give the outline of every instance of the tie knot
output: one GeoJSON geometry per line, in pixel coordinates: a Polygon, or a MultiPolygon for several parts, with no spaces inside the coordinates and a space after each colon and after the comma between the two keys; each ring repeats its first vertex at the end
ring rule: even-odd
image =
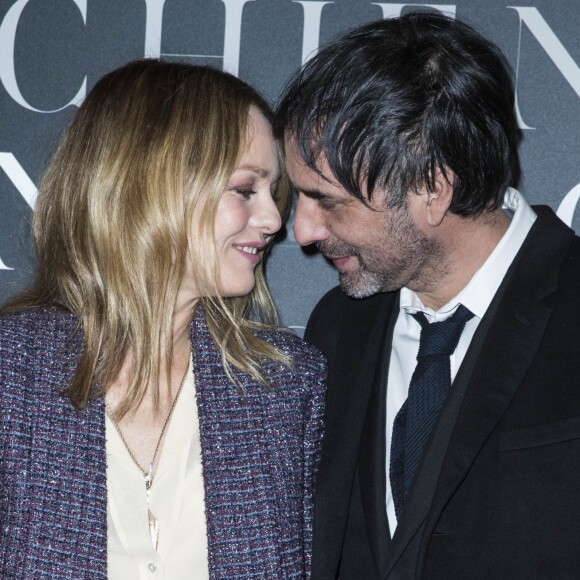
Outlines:
{"type": "Polygon", "coordinates": [[[427,356],[440,355],[450,356],[455,351],[466,322],[474,316],[467,308],[460,304],[454,314],[450,317],[443,321],[429,324],[424,314],[420,312],[412,315],[418,320],[422,327],[421,332],[419,350],[417,359],[427,356]]]}

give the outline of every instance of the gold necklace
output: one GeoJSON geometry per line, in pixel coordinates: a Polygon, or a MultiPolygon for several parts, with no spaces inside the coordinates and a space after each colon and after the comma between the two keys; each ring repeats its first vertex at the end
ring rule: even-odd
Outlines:
{"type": "Polygon", "coordinates": [[[120,428],[114,417],[108,410],[106,411],[127,451],[133,462],[143,475],[147,496],[147,502],[148,522],[150,535],[153,547],[157,551],[159,535],[159,523],[151,511],[149,504],[149,492],[153,483],[154,474],[153,469],[157,455],[167,427],[169,423],[179,397],[183,388],[189,369],[189,365],[190,353],[187,366],[179,387],[164,423],[154,451],[153,456],[147,471],[144,471],[138,462],[126,441],[120,428]]]}

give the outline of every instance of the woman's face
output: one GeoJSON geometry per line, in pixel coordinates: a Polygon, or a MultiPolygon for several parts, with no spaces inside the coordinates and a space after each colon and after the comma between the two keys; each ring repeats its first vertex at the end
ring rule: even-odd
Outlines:
{"type": "MultiPolygon", "coordinates": [[[[220,292],[223,297],[231,297],[247,295],[253,290],[255,283],[254,270],[261,260],[260,251],[265,247],[267,237],[277,232],[282,224],[280,214],[272,197],[276,189],[280,174],[277,148],[270,124],[257,108],[251,107],[249,111],[246,147],[218,202],[214,226],[216,255],[218,261],[220,292]]],[[[189,271],[183,284],[194,284],[189,271]]]]}

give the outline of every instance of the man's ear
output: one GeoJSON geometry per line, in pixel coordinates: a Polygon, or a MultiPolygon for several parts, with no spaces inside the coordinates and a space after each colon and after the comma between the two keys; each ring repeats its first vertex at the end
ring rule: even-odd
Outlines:
{"type": "Polygon", "coordinates": [[[428,224],[433,227],[440,225],[449,209],[453,199],[455,175],[449,168],[445,167],[443,171],[438,168],[434,169],[434,176],[432,186],[432,190],[426,192],[426,219],[428,224]]]}

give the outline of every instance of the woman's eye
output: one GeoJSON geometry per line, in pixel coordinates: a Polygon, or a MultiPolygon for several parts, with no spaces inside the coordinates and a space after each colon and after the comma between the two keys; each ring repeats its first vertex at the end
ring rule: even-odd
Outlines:
{"type": "Polygon", "coordinates": [[[246,199],[250,199],[249,198],[256,193],[256,191],[252,189],[246,188],[236,188],[235,191],[240,195],[246,199]]]}

